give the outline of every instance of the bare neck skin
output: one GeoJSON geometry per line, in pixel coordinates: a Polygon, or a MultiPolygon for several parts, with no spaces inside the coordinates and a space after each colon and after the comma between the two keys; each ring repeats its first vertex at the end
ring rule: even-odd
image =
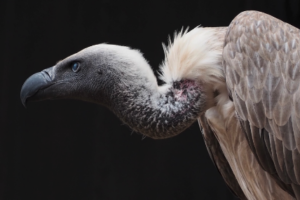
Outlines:
{"type": "Polygon", "coordinates": [[[177,135],[188,127],[194,122],[195,122],[200,112],[204,110],[206,105],[205,98],[206,94],[203,92],[201,84],[190,80],[183,80],[181,81],[173,82],[173,84],[165,88],[159,88],[156,90],[152,90],[143,86],[128,87],[124,86],[118,89],[123,90],[119,94],[118,91],[112,99],[114,103],[112,109],[116,115],[132,128],[134,130],[152,138],[161,139],[171,137],[177,135]],[[122,99],[121,101],[117,99],[122,99]]]}

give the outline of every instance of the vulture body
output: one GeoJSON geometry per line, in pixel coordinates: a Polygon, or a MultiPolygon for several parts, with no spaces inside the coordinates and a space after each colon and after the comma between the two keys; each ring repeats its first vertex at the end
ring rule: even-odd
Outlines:
{"type": "Polygon", "coordinates": [[[240,14],[232,21],[229,27],[206,28],[198,27],[188,32],[182,32],[175,36],[174,41],[164,48],[166,57],[161,67],[161,79],[166,83],[159,87],[151,68],[139,52],[126,47],[102,44],[89,47],[59,62],[55,66],[33,75],[25,81],[21,91],[22,102],[50,99],[71,98],[94,102],[108,107],[125,123],[134,130],[152,138],[161,139],[177,135],[198,120],[210,156],[229,187],[240,199],[296,199],[300,200],[300,93],[299,89],[300,75],[300,33],[298,29],[271,16],[257,11],[247,11],[240,14]]]}

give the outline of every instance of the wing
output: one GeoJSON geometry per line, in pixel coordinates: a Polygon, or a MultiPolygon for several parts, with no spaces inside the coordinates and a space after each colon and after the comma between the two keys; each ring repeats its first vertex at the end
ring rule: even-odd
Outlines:
{"type": "Polygon", "coordinates": [[[247,200],[236,179],[228,162],[223,153],[218,141],[209,126],[205,117],[201,116],[198,120],[200,127],[204,140],[206,146],[211,159],[226,183],[232,192],[238,197],[242,200],[247,200]]]}
{"type": "Polygon", "coordinates": [[[223,52],[223,62],[228,90],[234,103],[237,115],[250,147],[262,168],[272,175],[280,186],[285,190],[300,200],[300,100],[300,30],[269,15],[255,11],[248,11],[240,14],[234,19],[230,25],[225,38],[225,44],[223,52]]]}

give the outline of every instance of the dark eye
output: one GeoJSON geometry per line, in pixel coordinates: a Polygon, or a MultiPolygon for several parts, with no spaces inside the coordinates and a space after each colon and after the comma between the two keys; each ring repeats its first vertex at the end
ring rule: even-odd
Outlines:
{"type": "Polygon", "coordinates": [[[80,68],[80,63],[79,62],[75,62],[71,64],[71,67],[73,72],[78,72],[80,68]]]}

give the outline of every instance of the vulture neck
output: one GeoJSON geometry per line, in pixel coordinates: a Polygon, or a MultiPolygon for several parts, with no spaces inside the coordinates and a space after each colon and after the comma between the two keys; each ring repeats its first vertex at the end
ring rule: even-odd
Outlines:
{"type": "MultiPolygon", "coordinates": [[[[118,97],[113,97],[113,105],[112,109],[118,117],[135,131],[141,133],[146,136],[156,139],[162,139],[172,137],[178,134],[195,122],[200,112],[202,111],[205,104],[202,91],[201,84],[190,80],[183,80],[174,82],[170,85],[164,85],[155,89],[147,87],[143,84],[137,84],[133,86],[121,85],[123,86],[117,89],[121,92],[114,92],[118,97]]],[[[145,82],[142,80],[136,80],[136,82],[145,82]]]]}
{"type": "MultiPolygon", "coordinates": [[[[112,110],[120,117],[122,121],[129,125],[132,129],[149,137],[159,139],[175,136],[184,130],[197,120],[198,117],[211,107],[218,105],[222,105],[222,102],[228,101],[228,97],[222,63],[222,54],[225,35],[227,28],[204,28],[198,27],[190,31],[181,32],[175,36],[174,41],[164,48],[165,52],[165,60],[160,68],[161,72],[160,78],[167,84],[158,88],[153,72],[150,77],[144,73],[140,73],[131,84],[124,84],[118,88],[119,92],[114,92],[119,98],[112,97],[114,102],[112,110]]],[[[132,78],[126,81],[124,82],[129,83],[132,78]]]]}

